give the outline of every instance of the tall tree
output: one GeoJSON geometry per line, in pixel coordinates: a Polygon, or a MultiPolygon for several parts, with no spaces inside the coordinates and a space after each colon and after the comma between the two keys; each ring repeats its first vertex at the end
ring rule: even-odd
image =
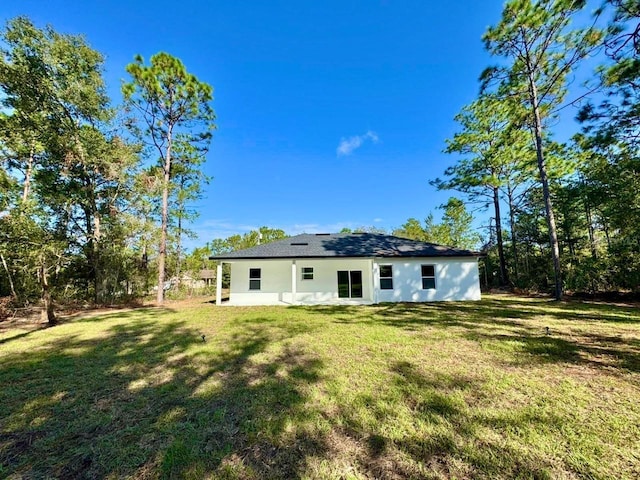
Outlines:
{"type": "Polygon", "coordinates": [[[61,273],[61,262],[72,253],[77,257],[85,254],[91,276],[96,278],[99,267],[100,242],[104,229],[101,218],[112,213],[120,186],[125,166],[134,156],[119,138],[104,133],[113,113],[110,109],[102,74],[103,56],[89,46],[82,36],[59,34],[50,27],[39,29],[23,16],[9,22],[2,36],[4,44],[0,57],[0,89],[3,95],[1,102],[7,112],[0,121],[0,141],[5,162],[13,172],[18,172],[23,184],[21,199],[12,206],[11,220],[28,226],[32,232],[39,225],[40,233],[31,235],[30,250],[39,249],[39,254],[24,257],[38,259],[38,270],[45,304],[51,305],[51,291],[56,287],[49,280],[49,272],[61,273]],[[30,216],[31,224],[19,216],[30,216]]]}
{"type": "Polygon", "coordinates": [[[159,166],[162,170],[161,227],[158,260],[158,279],[157,302],[162,305],[164,299],[165,268],[167,251],[167,237],[169,221],[169,200],[173,179],[173,155],[176,142],[184,142],[191,149],[198,149],[202,152],[207,150],[214,127],[215,114],[211,105],[213,90],[211,86],[198,80],[196,76],[187,72],[186,68],[180,60],[166,53],[161,52],[151,57],[149,66],[145,65],[141,56],[137,56],[134,62],[127,66],[127,71],[131,77],[131,82],[123,84],[122,89],[127,105],[134,114],[132,127],[159,157],[159,166]]]}
{"type": "Polygon", "coordinates": [[[577,119],[584,123],[584,129],[592,138],[594,148],[602,148],[619,142],[636,148],[640,148],[640,4],[634,0],[610,0],[606,2],[613,8],[613,16],[603,42],[606,61],[598,67],[598,78],[604,99],[597,105],[589,101],[581,110],[577,119]]]}
{"type": "Polygon", "coordinates": [[[453,138],[447,141],[446,153],[457,153],[465,156],[460,161],[446,170],[447,181],[438,179],[431,183],[442,189],[454,189],[467,195],[471,201],[492,205],[494,214],[497,245],[499,254],[499,276],[501,285],[507,285],[509,281],[504,246],[500,199],[500,189],[505,183],[505,170],[513,159],[502,152],[501,134],[510,126],[509,105],[490,95],[484,95],[466,107],[455,118],[462,128],[453,138]]]}
{"type": "Polygon", "coordinates": [[[39,29],[26,17],[18,17],[8,22],[2,34],[3,46],[0,50],[0,89],[4,94],[0,104],[11,114],[0,115],[0,135],[2,146],[2,160],[9,169],[20,173],[22,182],[22,191],[21,199],[24,204],[29,197],[34,172],[37,168],[46,138],[49,121],[56,106],[56,92],[53,73],[56,69],[53,63],[55,51],[64,51],[69,38],[59,35],[49,27],[43,30],[39,29]]]}
{"type": "Polygon", "coordinates": [[[583,123],[583,134],[575,136],[586,157],[580,168],[580,180],[587,214],[592,257],[598,256],[598,265],[604,266],[609,274],[606,282],[601,282],[601,277],[596,278],[601,288],[638,288],[640,275],[640,260],[638,240],[640,236],[640,197],[637,192],[640,188],[640,70],[640,4],[635,0],[607,0],[603,11],[612,15],[603,43],[605,56],[597,71],[597,79],[601,94],[597,104],[595,99],[583,106],[577,118],[583,123]],[[601,257],[596,244],[599,233],[605,236],[605,246],[601,257]]]}
{"type": "Polygon", "coordinates": [[[533,183],[535,175],[535,153],[531,131],[526,125],[519,124],[517,114],[508,127],[500,133],[499,142],[500,155],[503,159],[501,175],[501,193],[506,202],[508,208],[512,262],[511,268],[515,279],[514,283],[520,287],[520,254],[518,246],[518,226],[516,221],[517,213],[533,183]]]}
{"type": "Polygon", "coordinates": [[[177,141],[174,145],[173,175],[174,179],[172,191],[170,197],[173,208],[171,212],[176,221],[174,225],[176,248],[175,274],[180,282],[181,267],[183,252],[182,240],[184,236],[195,238],[195,233],[188,229],[185,224],[198,218],[199,213],[190,203],[202,198],[202,186],[211,180],[201,171],[201,166],[204,162],[205,158],[200,150],[192,147],[188,142],[177,141]]]}
{"type": "Polygon", "coordinates": [[[592,52],[602,39],[602,32],[594,28],[569,30],[569,26],[573,15],[585,6],[585,0],[512,0],[505,5],[500,22],[487,30],[483,37],[488,51],[494,55],[505,58],[507,62],[506,66],[493,67],[484,72],[483,77],[486,83],[497,79],[501,84],[503,93],[521,100],[528,108],[534,132],[538,170],[543,193],[555,279],[555,298],[561,300],[563,293],[559,246],[554,212],[550,192],[543,140],[549,119],[565,97],[567,77],[574,71],[578,63],[592,52]]]}

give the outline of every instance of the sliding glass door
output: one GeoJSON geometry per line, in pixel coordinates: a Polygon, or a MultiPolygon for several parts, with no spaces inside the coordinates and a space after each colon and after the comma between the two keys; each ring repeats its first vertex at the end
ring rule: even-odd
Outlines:
{"type": "Polygon", "coordinates": [[[338,294],[339,298],[363,298],[363,292],[362,271],[337,271],[338,283],[338,294]]]}

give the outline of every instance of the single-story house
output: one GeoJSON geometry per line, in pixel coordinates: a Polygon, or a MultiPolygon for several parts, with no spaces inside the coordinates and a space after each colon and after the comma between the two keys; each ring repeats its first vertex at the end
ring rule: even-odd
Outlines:
{"type": "Polygon", "coordinates": [[[221,304],[222,263],[230,263],[230,305],[306,304],[369,304],[383,302],[415,302],[480,299],[478,261],[480,253],[375,233],[352,233],[348,234],[304,234],[246,249],[210,257],[219,262],[217,268],[217,305],[221,304]]]}

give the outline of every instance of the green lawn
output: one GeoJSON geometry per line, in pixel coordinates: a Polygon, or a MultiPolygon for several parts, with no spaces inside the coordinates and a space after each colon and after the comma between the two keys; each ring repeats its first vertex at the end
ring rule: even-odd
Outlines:
{"type": "Polygon", "coordinates": [[[488,296],[481,302],[353,307],[217,307],[205,302],[164,309],[145,309],[74,320],[53,328],[30,332],[15,330],[0,335],[0,477],[24,478],[381,478],[613,478],[640,478],[640,309],[583,303],[562,303],[508,296],[488,296]]]}

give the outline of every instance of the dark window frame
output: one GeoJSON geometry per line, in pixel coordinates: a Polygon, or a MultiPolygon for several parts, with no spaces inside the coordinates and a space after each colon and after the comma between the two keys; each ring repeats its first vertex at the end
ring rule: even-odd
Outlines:
{"type": "Polygon", "coordinates": [[[261,268],[249,268],[249,290],[253,291],[257,291],[261,290],[261,268]]]}
{"type": "Polygon", "coordinates": [[[303,281],[314,280],[314,267],[302,267],[301,270],[301,280],[303,281]]]}
{"type": "Polygon", "coordinates": [[[380,290],[393,290],[393,265],[389,264],[383,264],[385,265],[380,265],[379,276],[380,290]],[[387,274],[383,275],[383,269],[389,268],[388,276],[387,274]]]}
{"type": "Polygon", "coordinates": [[[436,283],[436,264],[421,264],[421,268],[422,290],[435,290],[437,286],[436,283]],[[432,271],[432,273],[426,272],[424,271],[430,268],[432,271]]]}

